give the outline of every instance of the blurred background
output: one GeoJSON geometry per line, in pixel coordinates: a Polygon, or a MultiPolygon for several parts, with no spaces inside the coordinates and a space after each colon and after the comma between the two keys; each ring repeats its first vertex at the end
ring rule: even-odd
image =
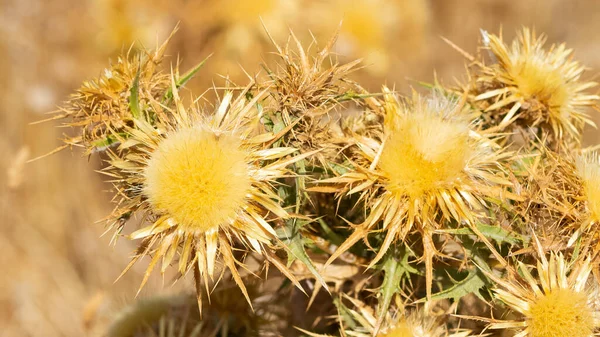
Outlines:
{"type": "MultiPolygon", "coordinates": [[[[180,59],[184,70],[214,53],[191,87],[199,94],[213,83],[222,84],[221,74],[244,83],[243,69],[250,73],[260,70],[259,64],[273,51],[259,19],[280,44],[285,43],[290,27],[306,45],[312,41],[311,34],[323,46],[343,21],[335,50],[343,61],[362,57],[366,66],[353,76],[370,90],[378,90],[383,83],[405,92],[418,81],[432,81],[435,73],[442,82],[448,84],[465,75],[465,59],[440,39],[442,35],[471,53],[475,53],[482,28],[496,34],[502,26],[506,40],[511,40],[520,26],[529,26],[548,35],[549,42],[564,42],[575,51],[575,58],[590,68],[587,78],[594,78],[600,66],[600,2],[591,0],[510,1],[506,0],[273,0],[0,0],[0,336],[97,336],[105,319],[132,300],[141,280],[144,263],[139,264],[119,282],[112,284],[128,262],[134,245],[122,239],[114,248],[108,247],[109,235],[101,237],[104,227],[100,220],[111,211],[110,196],[101,176],[93,171],[101,167],[98,158],[86,158],[78,151],[65,151],[32,163],[26,162],[59,146],[61,135],[69,130],[58,128],[59,123],[29,124],[46,117],[45,113],[55,110],[85,79],[99,75],[108,64],[135,42],[149,48],[164,40],[178,23],[180,28],[169,47],[170,63],[180,59]]],[[[141,296],[156,291],[178,291],[155,275],[141,296]]],[[[588,131],[584,137],[587,145],[600,141],[596,132],[588,131]]]]}

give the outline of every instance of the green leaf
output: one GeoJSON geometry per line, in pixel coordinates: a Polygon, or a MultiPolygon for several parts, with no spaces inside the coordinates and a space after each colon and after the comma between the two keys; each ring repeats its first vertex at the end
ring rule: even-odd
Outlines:
{"type": "Polygon", "coordinates": [[[273,121],[272,120],[268,114],[262,115],[261,122],[264,126],[266,130],[266,131],[271,132],[273,131],[274,125],[273,121]]]}
{"type": "Polygon", "coordinates": [[[138,68],[135,78],[130,89],[129,106],[130,110],[132,114],[135,119],[139,119],[141,115],[141,111],[139,99],[139,83],[141,68],[138,68]]]}
{"type": "Polygon", "coordinates": [[[533,150],[533,151],[526,155],[521,155],[518,159],[512,162],[511,168],[511,172],[517,176],[525,176],[529,175],[530,170],[533,165],[540,159],[537,158],[543,155],[537,150],[533,150]]]}
{"type": "Polygon", "coordinates": [[[382,96],[382,94],[359,94],[352,91],[348,91],[335,97],[335,101],[340,103],[342,102],[349,101],[353,101],[357,99],[361,99],[375,97],[382,96]]]}
{"type": "MultiPolygon", "coordinates": [[[[176,90],[184,86],[192,79],[205,63],[212,55],[210,55],[207,57],[181,77],[175,80],[175,84],[176,90]]],[[[164,96],[164,101],[169,102],[173,97],[173,88],[170,86],[164,96]]]]}
{"type": "Polygon", "coordinates": [[[380,299],[377,311],[378,320],[376,326],[380,326],[389,308],[394,295],[401,290],[401,283],[404,277],[412,273],[416,273],[419,272],[408,263],[409,254],[404,246],[398,247],[396,244],[383,258],[383,263],[381,267],[384,273],[384,279],[380,291],[380,299]]]}
{"type": "Polygon", "coordinates": [[[342,175],[350,171],[350,170],[348,167],[333,163],[330,166],[335,173],[339,175],[342,175]]]}
{"type": "MultiPolygon", "coordinates": [[[[102,151],[106,148],[110,147],[119,143],[120,141],[118,137],[112,134],[108,134],[103,138],[92,142],[92,145],[94,149],[94,151],[102,151]]],[[[126,133],[119,133],[118,135],[121,137],[126,137],[126,133]]]]}
{"type": "Polygon", "coordinates": [[[285,220],[285,226],[277,229],[277,233],[280,240],[286,245],[288,253],[288,263],[290,263],[297,259],[304,263],[313,276],[315,276],[316,280],[326,289],[328,288],[326,283],[312,262],[305,249],[304,246],[307,241],[301,234],[300,229],[307,222],[294,218],[285,220]]]}
{"type": "Polygon", "coordinates": [[[344,322],[346,327],[350,329],[355,329],[360,324],[356,322],[352,316],[352,314],[348,308],[344,305],[339,297],[335,297],[333,301],[333,302],[336,307],[338,311],[338,314],[343,322],[344,322]]]}
{"type": "MultiPolygon", "coordinates": [[[[273,123],[272,130],[273,134],[278,134],[278,133],[286,128],[286,126],[282,119],[281,115],[282,114],[278,112],[273,116],[271,118],[271,122],[273,123]]],[[[281,146],[284,142],[284,137],[281,137],[275,141],[272,146],[277,147],[281,146]]]]}
{"type": "Polygon", "coordinates": [[[332,230],[330,226],[325,222],[323,218],[319,218],[317,221],[320,225],[323,231],[326,240],[333,244],[337,246],[339,246],[343,243],[345,239],[332,230]]]}
{"type": "Polygon", "coordinates": [[[442,291],[432,295],[432,300],[448,299],[450,298],[456,301],[465,296],[469,294],[474,293],[479,297],[481,297],[478,291],[486,285],[485,279],[482,273],[478,269],[474,268],[469,273],[465,278],[461,280],[456,283],[451,287],[442,291]]]}
{"type": "Polygon", "coordinates": [[[381,299],[378,306],[378,326],[388,310],[394,295],[399,289],[401,279],[404,272],[401,265],[398,262],[393,250],[384,257],[382,269],[384,272],[384,279],[380,289],[381,299]]]}
{"type": "MultiPolygon", "coordinates": [[[[484,224],[480,223],[476,226],[482,234],[486,237],[495,240],[498,244],[507,243],[511,245],[516,245],[523,242],[528,241],[524,237],[516,233],[510,232],[506,230],[499,226],[484,224]]],[[[442,232],[458,235],[476,235],[469,227],[462,227],[460,228],[456,228],[440,230],[442,232]]]]}
{"type": "Polygon", "coordinates": [[[295,173],[299,175],[295,178],[296,182],[295,191],[296,189],[295,212],[299,214],[301,206],[306,202],[310,197],[306,191],[306,159],[301,160],[294,163],[295,173]]]}

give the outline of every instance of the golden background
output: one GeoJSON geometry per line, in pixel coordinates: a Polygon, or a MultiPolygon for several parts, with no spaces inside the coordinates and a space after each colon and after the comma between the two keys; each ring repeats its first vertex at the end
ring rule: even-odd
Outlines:
{"type": "MultiPolygon", "coordinates": [[[[164,40],[179,22],[179,29],[169,47],[170,63],[180,59],[184,70],[214,53],[191,86],[198,94],[213,83],[222,84],[221,74],[243,83],[244,69],[251,74],[260,70],[259,64],[273,51],[259,17],[278,43],[284,44],[291,28],[306,45],[312,41],[311,34],[322,45],[333,35],[343,19],[335,51],[344,59],[363,58],[365,66],[353,77],[372,91],[387,83],[403,93],[420,81],[433,81],[434,72],[443,83],[450,84],[465,73],[465,59],[439,38],[444,36],[472,54],[476,52],[481,28],[496,33],[502,27],[505,39],[511,40],[520,26],[528,26],[548,35],[549,42],[564,42],[575,51],[575,57],[591,69],[586,76],[594,78],[600,66],[600,2],[592,0],[509,1],[505,0],[341,0],[323,1],[259,0],[170,0],[152,1],[130,0],[0,0],[0,336],[97,336],[111,315],[132,300],[141,280],[144,264],[140,263],[118,283],[112,284],[129,260],[134,244],[121,240],[114,249],[108,246],[109,236],[100,237],[104,226],[99,221],[111,211],[109,188],[95,171],[101,167],[100,159],[83,157],[80,151],[64,151],[31,163],[26,162],[59,146],[62,133],[70,133],[57,122],[29,125],[59,107],[84,79],[99,75],[109,62],[136,42],[151,49],[164,40]]],[[[174,291],[168,280],[153,274],[153,281],[140,296],[157,291],[174,291]]],[[[588,130],[585,144],[594,144],[600,140],[596,132],[588,130]]]]}

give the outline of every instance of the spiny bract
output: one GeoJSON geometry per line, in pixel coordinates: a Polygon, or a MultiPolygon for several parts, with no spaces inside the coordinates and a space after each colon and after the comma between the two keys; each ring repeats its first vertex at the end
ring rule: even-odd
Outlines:
{"type": "Polygon", "coordinates": [[[385,238],[370,266],[380,260],[395,241],[402,240],[410,233],[415,230],[422,235],[427,272],[428,296],[431,290],[432,272],[431,261],[436,252],[432,237],[434,231],[445,221],[465,221],[471,225],[485,205],[484,197],[501,195],[503,185],[509,184],[502,176],[499,161],[511,154],[505,153],[485,135],[477,133],[457,102],[449,99],[438,92],[427,98],[415,94],[406,104],[401,104],[393,94],[384,88],[385,96],[385,118],[383,130],[372,137],[354,135],[356,150],[352,170],[338,177],[323,180],[319,183],[337,185],[339,197],[358,194],[369,212],[364,222],[356,226],[352,234],[330,258],[331,262],[370,232],[379,231],[378,224],[385,233],[385,238]]]}
{"type": "Polygon", "coordinates": [[[526,130],[539,125],[552,137],[549,141],[560,142],[567,134],[578,143],[584,124],[594,125],[587,113],[587,109],[595,105],[600,97],[585,92],[597,84],[594,82],[581,82],[580,78],[585,68],[571,58],[572,50],[566,48],[564,44],[551,46],[547,51],[544,47],[546,36],[539,36],[525,27],[510,47],[503,42],[502,37],[484,32],[484,40],[496,62],[488,66],[481,64],[482,72],[475,78],[480,84],[475,101],[489,101],[488,105],[483,107],[493,120],[498,116],[497,127],[505,128],[514,123],[526,130]]]}

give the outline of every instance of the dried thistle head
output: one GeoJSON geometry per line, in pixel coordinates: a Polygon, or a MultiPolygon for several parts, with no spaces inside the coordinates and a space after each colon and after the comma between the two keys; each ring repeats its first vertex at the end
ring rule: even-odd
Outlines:
{"type": "Polygon", "coordinates": [[[530,128],[540,127],[548,137],[547,140],[555,144],[570,141],[580,142],[582,130],[585,124],[594,125],[587,113],[588,108],[595,106],[600,96],[589,94],[587,90],[596,86],[595,82],[585,82],[580,80],[585,68],[571,58],[572,50],[566,48],[564,44],[554,45],[547,49],[543,48],[547,37],[537,35],[528,28],[524,28],[510,46],[506,45],[500,36],[484,32],[484,40],[495,62],[489,66],[479,62],[480,72],[475,75],[476,85],[473,92],[476,104],[482,108],[491,125],[501,129],[512,128],[521,128],[527,132],[530,128]]]}
{"type": "Polygon", "coordinates": [[[97,78],[84,82],[72,97],[65,107],[61,109],[62,113],[52,119],[62,118],[68,120],[65,125],[79,129],[80,135],[64,139],[66,146],[73,145],[82,146],[87,154],[103,150],[116,143],[116,137],[112,134],[121,134],[124,129],[133,126],[135,115],[131,110],[130,103],[133,99],[137,100],[139,106],[158,105],[165,102],[166,94],[171,86],[171,76],[161,72],[159,65],[162,61],[168,43],[168,39],[153,52],[148,51],[143,54],[134,56],[129,53],[119,58],[97,78]]]}
{"type": "MultiPolygon", "coordinates": [[[[282,49],[273,39],[274,46],[281,61],[272,69],[267,69],[268,77],[259,86],[269,86],[269,107],[273,112],[270,118],[276,129],[290,129],[283,142],[299,149],[302,153],[318,149],[329,148],[336,148],[332,139],[340,137],[341,131],[338,122],[342,112],[336,111],[342,103],[357,97],[356,90],[363,90],[348,78],[349,74],[356,69],[361,60],[339,65],[332,55],[331,50],[337,39],[337,35],[330,40],[325,47],[312,56],[310,50],[306,50],[292,32],[291,39],[282,49]],[[295,49],[290,47],[290,42],[295,45],[295,49]]],[[[325,163],[325,155],[319,154],[320,162],[325,163]]]]}
{"type": "Polygon", "coordinates": [[[116,188],[117,207],[109,219],[117,234],[122,231],[126,219],[137,213],[151,224],[130,234],[129,238],[142,240],[135,257],[124,272],[143,256],[151,255],[152,259],[142,282],[143,287],[155,265],[162,259],[162,274],[179,254],[178,269],[182,276],[193,269],[199,294],[203,283],[208,290],[209,280],[214,280],[221,263],[227,268],[250,302],[236,265],[241,265],[233,251],[256,252],[295,280],[273,253],[277,237],[271,222],[287,218],[289,214],[282,207],[274,187],[276,180],[288,175],[287,166],[305,157],[301,155],[285,158],[297,149],[286,147],[271,147],[272,143],[278,136],[262,129],[260,122],[262,116],[257,104],[265,92],[257,94],[251,101],[246,96],[249,86],[235,98],[233,92],[227,91],[213,113],[193,108],[186,110],[173,87],[175,107],[164,111],[159,116],[165,114],[171,117],[153,121],[154,126],[142,118],[134,120],[134,126],[125,129],[127,136],[121,139],[118,133],[111,134],[119,139],[121,145],[114,151],[109,152],[108,166],[104,172],[111,177],[116,188]]]}
{"type": "Polygon", "coordinates": [[[513,172],[518,184],[519,194],[523,196],[522,200],[517,201],[509,210],[515,212],[522,221],[521,231],[525,232],[529,229],[524,226],[531,224],[539,237],[545,242],[554,241],[561,246],[566,247],[567,241],[563,242],[566,237],[570,237],[579,226],[584,212],[585,202],[581,199],[582,191],[581,180],[578,175],[574,162],[570,156],[566,154],[562,155],[552,151],[541,144],[537,148],[531,147],[530,151],[522,152],[513,163],[513,172]]]}
{"type": "Polygon", "coordinates": [[[598,189],[600,168],[596,152],[585,152],[581,154],[558,154],[543,146],[539,146],[534,152],[527,154],[523,153],[515,163],[514,172],[524,198],[514,204],[511,210],[521,217],[523,224],[531,224],[537,235],[546,245],[552,242],[552,248],[556,250],[564,249],[574,244],[577,239],[583,238],[587,245],[598,239],[598,232],[595,227],[599,220],[600,193],[598,189]]]}
{"type": "Polygon", "coordinates": [[[404,105],[391,93],[385,89],[385,109],[386,113],[383,131],[374,138],[355,135],[356,153],[353,158],[353,168],[343,175],[320,181],[338,188],[339,197],[358,195],[368,211],[365,221],[355,227],[352,234],[331,257],[330,262],[372,232],[384,231],[385,238],[370,266],[380,260],[395,241],[402,241],[410,233],[419,232],[423,239],[428,284],[427,291],[430,297],[432,274],[432,258],[437,252],[432,240],[433,232],[445,222],[454,220],[471,224],[485,207],[487,197],[497,197],[502,193],[502,186],[510,183],[501,174],[500,161],[511,154],[506,153],[485,135],[475,132],[456,102],[438,94],[425,98],[416,94],[404,105]]]}
{"type": "Polygon", "coordinates": [[[541,245],[537,241],[538,259],[534,275],[527,265],[520,263],[517,271],[512,272],[512,276],[521,275],[516,279],[507,279],[491,274],[487,275],[497,284],[494,290],[495,298],[503,303],[511,310],[519,313],[522,318],[511,320],[501,320],[489,319],[489,329],[514,329],[518,331],[516,336],[545,337],[560,337],[564,336],[583,337],[589,337],[594,336],[600,326],[600,311],[594,306],[597,296],[597,284],[590,286],[588,278],[592,269],[592,262],[590,258],[580,258],[572,263],[568,262],[562,254],[551,253],[549,260],[542,249],[541,245]]]}

